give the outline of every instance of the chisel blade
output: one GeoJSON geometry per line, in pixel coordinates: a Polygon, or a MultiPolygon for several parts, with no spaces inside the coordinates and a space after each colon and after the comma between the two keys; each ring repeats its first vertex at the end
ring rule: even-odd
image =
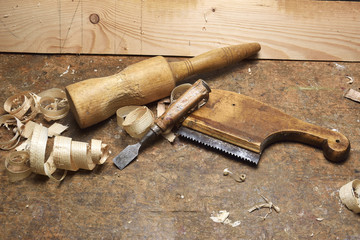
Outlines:
{"type": "Polygon", "coordinates": [[[124,168],[132,161],[138,156],[139,150],[141,146],[141,144],[139,141],[138,143],[131,145],[128,146],[116,156],[113,160],[114,164],[120,169],[122,170],[124,168]]]}
{"type": "Polygon", "coordinates": [[[244,149],[240,147],[218,139],[212,137],[207,135],[190,129],[183,126],[178,129],[177,134],[185,138],[212,148],[219,150],[228,154],[257,165],[259,161],[260,157],[260,154],[244,149]]]}

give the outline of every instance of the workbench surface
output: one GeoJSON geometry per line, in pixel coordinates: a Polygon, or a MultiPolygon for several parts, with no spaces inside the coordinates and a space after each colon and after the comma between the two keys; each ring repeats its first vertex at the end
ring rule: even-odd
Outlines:
{"type": "MultiPolygon", "coordinates": [[[[107,162],[91,171],[82,170],[69,173],[60,184],[46,177],[34,174],[22,181],[10,183],[5,172],[4,162],[8,152],[0,151],[1,206],[0,213],[1,239],[229,239],[360,239],[360,216],[348,210],[339,200],[339,188],[350,181],[360,177],[360,104],[342,97],[347,88],[360,89],[360,63],[348,62],[326,62],[247,60],[225,69],[191,78],[190,83],[201,77],[213,88],[235,91],[269,104],[299,119],[339,131],[349,138],[351,145],[350,157],[339,165],[327,161],[320,150],[298,143],[276,143],[265,150],[257,168],[217,152],[178,138],[173,144],[161,139],[142,151],[136,161],[120,172],[111,161],[125,146],[136,142],[117,126],[115,116],[90,128],[80,129],[71,114],[57,122],[71,126],[62,134],[78,141],[89,142],[92,138],[99,139],[110,145],[112,153],[107,162]],[[227,209],[230,214],[229,219],[242,221],[240,225],[235,227],[215,222],[210,219],[212,213],[227,209]],[[269,209],[263,209],[248,213],[249,208],[265,202],[260,195],[265,196],[282,210],[278,213],[273,212],[263,219],[269,209]],[[235,182],[231,177],[222,175],[226,167],[235,174],[246,174],[246,181],[242,183],[235,182]],[[350,85],[348,76],[355,81],[350,85]]],[[[50,88],[63,88],[72,83],[91,78],[111,75],[147,57],[80,55],[42,55],[0,54],[0,103],[4,103],[8,97],[25,90],[37,93],[50,88]]],[[[37,121],[49,127],[39,114],[37,121]]],[[[156,103],[147,105],[154,111],[156,103]]],[[[168,58],[170,62],[180,58],[168,58]]],[[[0,114],[6,113],[1,107],[0,114]]]]}

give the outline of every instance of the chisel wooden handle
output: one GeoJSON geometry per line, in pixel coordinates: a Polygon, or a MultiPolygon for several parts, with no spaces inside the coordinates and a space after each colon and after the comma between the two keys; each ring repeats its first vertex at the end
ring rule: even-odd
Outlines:
{"type": "Polygon", "coordinates": [[[172,104],[170,106],[154,123],[164,132],[171,130],[176,123],[183,117],[190,112],[191,108],[192,109],[204,99],[207,100],[211,91],[209,87],[206,82],[201,79],[197,81],[183,94],[172,104]]]}
{"type": "Polygon", "coordinates": [[[260,45],[257,43],[236,45],[213,50],[193,58],[178,62],[172,62],[168,63],[165,58],[160,56],[148,59],[129,66],[119,73],[108,77],[90,79],[69,85],[66,90],[71,109],[80,127],[85,128],[104,120],[113,115],[118,108],[128,105],[143,105],[168,96],[177,83],[190,75],[202,73],[209,70],[215,70],[241,60],[257,53],[260,49],[260,45]]]}
{"type": "Polygon", "coordinates": [[[113,160],[114,164],[120,169],[124,168],[138,156],[139,151],[142,146],[152,142],[158,136],[162,133],[166,132],[172,128],[176,122],[177,122],[189,112],[193,108],[198,104],[204,99],[207,100],[209,96],[210,89],[207,85],[203,80],[199,80],[194,84],[172,104],[170,106],[155,122],[155,123],[147,133],[143,137],[138,143],[128,146],[116,156],[113,160]]]}

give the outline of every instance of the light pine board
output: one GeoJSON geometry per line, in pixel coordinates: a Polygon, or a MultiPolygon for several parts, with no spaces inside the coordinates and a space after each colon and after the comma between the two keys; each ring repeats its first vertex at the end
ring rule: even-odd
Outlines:
{"type": "Polygon", "coordinates": [[[71,0],[63,1],[45,0],[41,1],[26,0],[22,1],[0,1],[0,52],[57,53],[106,54],[157,55],[193,56],[214,48],[246,42],[259,42],[263,47],[258,57],[264,59],[328,60],[343,61],[360,61],[360,2],[340,1],[284,0],[142,0],[71,0]],[[94,13],[100,16],[99,24],[92,24],[89,20],[89,16],[94,13]]]}

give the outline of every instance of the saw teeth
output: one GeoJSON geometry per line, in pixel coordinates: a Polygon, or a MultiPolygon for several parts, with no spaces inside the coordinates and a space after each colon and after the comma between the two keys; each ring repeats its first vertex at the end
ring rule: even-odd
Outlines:
{"type": "Polygon", "coordinates": [[[237,154],[230,152],[227,151],[223,149],[219,148],[215,146],[210,145],[210,144],[202,142],[194,138],[188,137],[190,136],[180,135],[182,136],[193,141],[203,145],[217,150],[223,152],[232,156],[238,157],[242,159],[247,161],[252,162],[251,160],[243,157],[237,154]]]}
{"type": "MultiPolygon", "coordinates": [[[[255,161],[251,159],[245,157],[241,155],[237,154],[233,152],[230,152],[226,150],[202,141],[192,136],[193,131],[195,133],[193,134],[201,135],[206,138],[210,140],[213,139],[213,138],[206,135],[205,137],[204,134],[197,132],[193,130],[186,129],[179,129],[178,134],[183,137],[192,141],[199,143],[208,147],[212,148],[230,155],[236,157],[254,164],[254,163],[257,164],[258,160],[258,156],[255,161]]],[[[247,151],[249,150],[245,150],[237,146],[234,145],[232,146],[240,149],[247,151]]],[[[224,144],[226,144],[233,145],[225,142],[224,142],[222,143],[224,144]]],[[[219,141],[221,140],[215,139],[213,140],[215,141],[219,141]]],[[[255,153],[254,153],[254,155],[259,155],[255,153]]]]}

